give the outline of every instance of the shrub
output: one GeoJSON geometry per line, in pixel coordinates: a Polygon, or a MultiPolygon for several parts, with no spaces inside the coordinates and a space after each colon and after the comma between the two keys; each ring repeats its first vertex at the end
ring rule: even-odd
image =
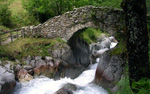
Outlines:
{"type": "Polygon", "coordinates": [[[11,22],[10,17],[11,17],[11,13],[8,7],[8,4],[1,4],[0,7],[0,24],[2,25],[9,26],[11,22]]]}
{"type": "Polygon", "coordinates": [[[135,90],[136,94],[149,94],[150,92],[150,79],[144,78],[143,78],[137,82],[133,82],[132,84],[132,88],[135,90]]]}

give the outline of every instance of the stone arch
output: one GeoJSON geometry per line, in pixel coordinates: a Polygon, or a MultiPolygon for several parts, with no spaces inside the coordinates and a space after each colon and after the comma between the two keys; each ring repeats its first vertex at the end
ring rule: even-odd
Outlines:
{"type": "Polygon", "coordinates": [[[42,37],[53,38],[59,37],[64,39],[67,40],[77,31],[81,29],[91,27],[98,28],[110,34],[114,34],[115,32],[123,30],[124,23],[123,12],[123,11],[119,9],[115,9],[104,7],[84,6],[86,7],[83,7],[77,8],[72,11],[70,11],[58,16],[56,16],[50,19],[44,23],[40,25],[33,27],[31,31],[29,28],[27,35],[31,34],[33,36],[37,36],[37,35],[42,37]]]}

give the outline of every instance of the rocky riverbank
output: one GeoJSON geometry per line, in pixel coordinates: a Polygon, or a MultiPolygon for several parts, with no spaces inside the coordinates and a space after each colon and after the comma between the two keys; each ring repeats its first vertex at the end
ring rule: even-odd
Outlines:
{"type": "Polygon", "coordinates": [[[17,81],[21,83],[30,81],[31,80],[40,76],[44,76],[55,79],[59,79],[65,77],[69,77],[73,79],[80,75],[90,64],[91,63],[99,62],[95,76],[95,80],[92,82],[94,82],[99,85],[104,87],[105,88],[109,88],[113,90],[111,91],[116,91],[116,83],[120,80],[123,70],[123,59],[119,56],[121,55],[117,56],[116,55],[110,54],[113,49],[109,48],[112,42],[117,42],[115,39],[102,34],[100,39],[99,37],[98,42],[99,43],[94,43],[90,45],[89,45],[83,40],[79,38],[74,39],[69,41],[74,44],[69,45],[65,44],[59,44],[55,45],[54,49],[48,51],[52,54],[51,58],[50,56],[41,57],[43,56],[28,56],[21,59],[23,60],[16,60],[16,63],[15,63],[11,61],[0,61],[0,89],[2,94],[13,94],[14,89],[17,81]],[[108,49],[106,50],[104,52],[104,49],[108,49]],[[101,59],[97,61],[100,57],[101,59]]]}

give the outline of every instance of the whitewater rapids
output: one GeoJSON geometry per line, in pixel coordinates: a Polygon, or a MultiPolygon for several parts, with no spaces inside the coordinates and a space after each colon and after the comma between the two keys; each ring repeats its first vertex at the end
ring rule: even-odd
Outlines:
{"type": "Polygon", "coordinates": [[[75,94],[108,94],[103,88],[89,82],[92,82],[94,78],[97,65],[97,63],[95,64],[90,66],[89,69],[89,70],[84,71],[80,76],[73,80],[74,79],[67,78],[63,78],[59,80],[55,80],[47,78],[48,77],[44,77],[36,78],[34,79],[29,82],[23,83],[18,83],[16,89],[15,93],[13,94],[53,94],[58,90],[64,85],[68,83],[71,83],[79,86],[82,87],[82,88],[72,92],[75,94]]]}

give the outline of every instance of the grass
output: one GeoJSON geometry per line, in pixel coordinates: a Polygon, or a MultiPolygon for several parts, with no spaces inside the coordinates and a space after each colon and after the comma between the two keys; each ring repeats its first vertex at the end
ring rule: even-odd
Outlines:
{"type": "Polygon", "coordinates": [[[7,27],[3,25],[0,25],[0,28],[4,30],[8,30],[13,29],[20,28],[24,26],[32,25],[36,25],[40,23],[33,17],[33,16],[28,14],[28,12],[24,9],[22,4],[22,0],[9,0],[6,2],[10,5],[8,6],[10,11],[11,11],[11,18],[10,16],[11,21],[10,26],[7,27]]]}
{"type": "MultiPolygon", "coordinates": [[[[93,42],[97,42],[97,38],[100,37],[100,34],[105,33],[100,30],[100,29],[95,29],[95,28],[86,28],[79,31],[78,32],[77,31],[75,36],[82,38],[84,40],[89,44],[93,43],[93,42]]],[[[106,33],[105,34],[106,34],[106,33]]]]}
{"type": "Polygon", "coordinates": [[[0,29],[8,31],[9,30],[11,30],[9,28],[3,25],[0,25],[0,29]]]}
{"type": "Polygon", "coordinates": [[[12,13],[11,17],[12,21],[12,25],[13,24],[15,28],[18,28],[29,25],[36,25],[40,23],[33,17],[33,16],[28,14],[28,12],[24,9],[22,4],[22,0],[14,0],[10,5],[9,7],[12,13]]]}
{"type": "Polygon", "coordinates": [[[60,41],[60,38],[58,42],[57,39],[53,39],[37,38],[24,38],[26,39],[21,39],[17,40],[12,43],[5,45],[1,45],[0,48],[0,58],[7,58],[12,60],[15,59],[20,59],[29,55],[32,56],[48,56],[52,55],[48,52],[48,49],[53,47],[54,45],[58,43],[62,43],[62,41],[60,41]]]}
{"type": "MultiPolygon", "coordinates": [[[[9,7],[11,12],[12,12],[12,15],[15,15],[21,13],[19,12],[25,13],[27,11],[23,8],[22,4],[22,0],[13,0],[13,1],[10,5],[9,7]]],[[[10,1],[12,0],[8,0],[10,1]]]]}
{"type": "Polygon", "coordinates": [[[107,0],[98,5],[100,6],[104,6],[116,8],[121,8],[121,4],[122,0],[107,0]]]}

